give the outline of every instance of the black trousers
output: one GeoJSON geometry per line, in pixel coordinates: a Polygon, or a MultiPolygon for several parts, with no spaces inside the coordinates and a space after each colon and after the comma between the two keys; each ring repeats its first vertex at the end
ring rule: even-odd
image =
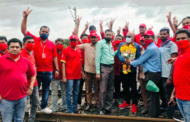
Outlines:
{"type": "Polygon", "coordinates": [[[136,104],[137,106],[137,86],[136,77],[136,73],[129,73],[125,75],[126,74],[121,73],[121,77],[124,90],[124,96],[125,94],[124,98],[125,100],[129,105],[130,101],[130,95],[132,98],[132,104],[136,104]],[[131,91],[130,93],[130,89],[131,87],[131,91]]]}
{"type": "MultiPolygon", "coordinates": [[[[86,80],[82,79],[80,80],[80,84],[78,96],[78,104],[82,105],[81,104],[81,98],[83,85],[85,81],[86,80]]],[[[86,98],[86,91],[85,94],[85,101],[87,101],[86,98]]]]}
{"type": "Polygon", "coordinates": [[[114,97],[115,99],[119,99],[120,97],[119,98],[120,94],[120,90],[121,82],[121,77],[119,75],[115,75],[115,79],[114,83],[115,89],[114,97]]]}
{"type": "MultiPolygon", "coordinates": [[[[159,117],[160,109],[159,93],[160,92],[151,92],[147,91],[147,98],[148,106],[149,114],[148,112],[149,117],[159,117]]],[[[152,81],[158,86],[159,86],[161,79],[161,74],[160,72],[156,73],[154,73],[148,72],[150,73],[145,73],[145,79],[146,85],[150,79],[152,81]]]]}

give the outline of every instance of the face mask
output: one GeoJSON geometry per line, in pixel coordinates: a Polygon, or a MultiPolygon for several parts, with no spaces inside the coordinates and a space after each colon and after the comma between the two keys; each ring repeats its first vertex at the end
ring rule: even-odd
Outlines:
{"type": "Polygon", "coordinates": [[[147,40],[144,40],[144,43],[147,45],[143,45],[143,48],[146,49],[148,45],[152,43],[154,41],[151,39],[147,40]]]}
{"type": "Polygon", "coordinates": [[[184,50],[188,48],[189,46],[189,40],[181,40],[183,41],[178,41],[176,42],[179,49],[180,50],[184,50]]]}
{"type": "Polygon", "coordinates": [[[34,43],[27,43],[26,42],[25,47],[28,51],[32,51],[35,45],[34,43]]]}
{"type": "Polygon", "coordinates": [[[189,30],[190,32],[190,25],[187,25],[183,26],[183,28],[189,30]]]}
{"type": "Polygon", "coordinates": [[[113,34],[112,39],[113,41],[115,37],[115,36],[113,34]]]}
{"type": "Polygon", "coordinates": [[[77,43],[76,41],[70,41],[70,46],[72,47],[76,47],[77,43]]]}
{"type": "Polygon", "coordinates": [[[132,42],[131,38],[126,38],[126,43],[131,43],[132,42]]]}
{"type": "Polygon", "coordinates": [[[56,46],[57,50],[61,50],[59,51],[63,50],[63,45],[59,44],[57,45],[56,46]]]}
{"type": "Polygon", "coordinates": [[[46,40],[47,39],[49,35],[44,33],[45,34],[41,34],[40,37],[42,40],[46,40]]]}
{"type": "Polygon", "coordinates": [[[10,53],[7,54],[13,59],[15,59],[19,57],[20,55],[20,53],[16,55],[14,55],[10,53]]]}
{"type": "Polygon", "coordinates": [[[90,34],[95,33],[97,32],[95,31],[90,31],[90,34]]]}
{"type": "Polygon", "coordinates": [[[122,42],[119,40],[115,40],[115,45],[118,46],[120,46],[118,45],[122,42]]]}
{"type": "Polygon", "coordinates": [[[146,49],[148,45],[144,45],[142,46],[145,50],[146,49]]]}
{"type": "Polygon", "coordinates": [[[107,41],[105,42],[110,42],[112,40],[109,38],[103,38],[107,41]]]}
{"type": "Polygon", "coordinates": [[[83,38],[82,43],[89,43],[89,40],[88,39],[84,39],[83,38]]]}
{"type": "Polygon", "coordinates": [[[7,44],[0,44],[0,49],[1,51],[5,51],[7,48],[7,44]]]}

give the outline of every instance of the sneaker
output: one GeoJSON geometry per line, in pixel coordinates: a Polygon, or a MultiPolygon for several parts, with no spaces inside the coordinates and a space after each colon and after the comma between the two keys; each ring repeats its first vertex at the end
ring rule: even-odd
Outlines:
{"type": "Polygon", "coordinates": [[[131,109],[131,113],[137,113],[137,106],[134,104],[133,104],[131,109]]]}
{"type": "Polygon", "coordinates": [[[52,112],[52,110],[48,108],[44,108],[46,109],[42,109],[41,112],[47,114],[51,114],[52,112]]]}
{"type": "Polygon", "coordinates": [[[100,115],[105,115],[105,112],[104,111],[100,111],[100,115]]]}
{"type": "Polygon", "coordinates": [[[173,119],[178,122],[185,122],[183,117],[181,113],[178,111],[176,112],[175,113],[173,119]]]}
{"type": "Polygon", "coordinates": [[[119,105],[119,107],[120,109],[129,108],[131,107],[131,104],[127,104],[125,100],[123,103],[119,105]]]}

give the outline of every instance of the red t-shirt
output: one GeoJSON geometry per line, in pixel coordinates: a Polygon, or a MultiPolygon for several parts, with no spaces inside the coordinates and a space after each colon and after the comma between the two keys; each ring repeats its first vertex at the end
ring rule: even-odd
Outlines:
{"type": "Polygon", "coordinates": [[[71,79],[69,80],[77,79],[81,79],[81,53],[80,49],[76,48],[76,50],[75,50],[69,46],[63,50],[63,57],[61,61],[61,62],[65,63],[65,69],[66,75],[66,79],[71,79]]]}
{"type": "Polygon", "coordinates": [[[186,52],[180,53],[179,54],[174,64],[174,68],[173,81],[176,92],[176,98],[183,100],[187,100],[190,101],[190,74],[189,76],[190,72],[190,46],[189,48],[184,51],[186,52]]]}
{"type": "MultiPolygon", "coordinates": [[[[121,66],[121,63],[117,56],[115,56],[114,59],[114,71],[115,75],[116,75],[120,76],[120,72],[121,68],[120,70],[121,66]]],[[[115,46],[115,42],[112,42],[112,47],[113,45],[114,51],[115,51],[119,48],[115,46]]]]}
{"type": "MultiPolygon", "coordinates": [[[[62,65],[61,60],[63,56],[63,50],[59,55],[59,52],[57,57],[58,59],[58,64],[60,72],[59,71],[59,76],[55,78],[55,73],[53,73],[53,78],[56,79],[62,79],[62,65]]],[[[54,68],[55,70],[55,67],[54,68]]]]}
{"type": "Polygon", "coordinates": [[[137,44],[141,45],[140,42],[140,38],[141,40],[142,36],[139,32],[139,34],[136,34],[135,37],[134,42],[139,43],[137,44]]]}
{"type": "Polygon", "coordinates": [[[34,50],[34,54],[36,61],[37,71],[42,71],[40,72],[46,71],[44,72],[53,71],[53,61],[54,57],[57,57],[57,51],[54,43],[47,39],[48,40],[44,43],[43,44],[40,37],[37,37],[32,34],[28,31],[27,30],[27,35],[32,36],[34,38],[35,44],[34,50]],[[44,49],[45,57],[46,58],[42,58],[43,51],[44,49]]]}
{"type": "MultiPolygon", "coordinates": [[[[32,63],[33,67],[35,70],[36,72],[36,65],[33,51],[31,54],[24,48],[23,47],[21,54],[22,56],[26,58],[32,63]]],[[[27,79],[28,83],[27,81],[27,86],[29,87],[31,83],[30,77],[28,77],[27,79]]],[[[36,78],[34,85],[34,87],[38,85],[37,80],[36,78]]]]}
{"type": "Polygon", "coordinates": [[[9,57],[7,53],[5,56],[0,57],[0,95],[1,95],[3,99],[8,100],[17,100],[22,98],[26,96],[27,92],[27,77],[30,77],[35,76],[35,71],[31,62],[27,59],[22,56],[20,56],[20,59],[16,62],[9,57]]]}

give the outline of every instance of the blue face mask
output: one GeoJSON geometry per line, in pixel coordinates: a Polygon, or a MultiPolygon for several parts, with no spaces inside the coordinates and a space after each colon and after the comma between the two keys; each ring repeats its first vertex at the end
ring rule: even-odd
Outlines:
{"type": "Polygon", "coordinates": [[[44,33],[45,34],[41,34],[40,37],[42,40],[46,40],[47,39],[49,35],[44,33]]]}

